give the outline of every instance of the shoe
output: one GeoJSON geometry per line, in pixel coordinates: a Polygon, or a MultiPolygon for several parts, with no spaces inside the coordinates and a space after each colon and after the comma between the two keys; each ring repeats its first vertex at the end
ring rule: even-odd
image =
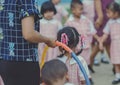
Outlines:
{"type": "Polygon", "coordinates": [[[92,79],[89,79],[91,85],[94,85],[94,83],[92,79]]]}
{"type": "Polygon", "coordinates": [[[100,64],[100,62],[96,59],[94,59],[94,64],[95,66],[99,66],[100,64]]]}
{"type": "Polygon", "coordinates": [[[116,79],[112,81],[112,84],[116,84],[120,83],[120,79],[116,79]]]}
{"type": "Polygon", "coordinates": [[[95,73],[95,72],[91,66],[89,65],[88,64],[88,69],[89,69],[91,73],[95,73]]]}
{"type": "Polygon", "coordinates": [[[102,59],[101,57],[101,62],[105,64],[109,64],[109,62],[104,56],[102,59]]]}

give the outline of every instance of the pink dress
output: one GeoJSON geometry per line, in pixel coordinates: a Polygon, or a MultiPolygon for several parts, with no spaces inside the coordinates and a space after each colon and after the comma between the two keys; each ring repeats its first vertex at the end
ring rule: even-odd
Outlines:
{"type": "Polygon", "coordinates": [[[106,25],[105,29],[102,31],[106,34],[110,34],[111,40],[111,48],[110,48],[111,62],[114,64],[120,64],[120,18],[115,20],[111,19],[110,19],[106,25]]]}
{"type": "MultiPolygon", "coordinates": [[[[53,39],[57,39],[57,35],[58,29],[59,31],[62,27],[61,23],[58,21],[54,19],[50,20],[43,19],[41,20],[40,21],[40,34],[44,35],[45,36],[53,39]]],[[[59,50],[58,52],[58,47],[54,48],[50,48],[48,49],[45,61],[48,61],[57,57],[59,50]]],[[[38,48],[38,54],[41,61],[41,57],[44,49],[46,45],[47,44],[41,43],[39,43],[38,48]]]]}
{"type": "Polygon", "coordinates": [[[68,14],[68,13],[64,7],[60,5],[55,5],[55,7],[57,11],[57,14],[53,17],[56,19],[61,22],[62,22],[62,18],[69,15],[68,14]]]}
{"type": "Polygon", "coordinates": [[[94,22],[95,10],[94,11],[95,6],[94,8],[95,4],[94,6],[94,0],[83,0],[83,8],[84,6],[83,15],[84,15],[88,18],[93,22],[94,22]]]}
{"type": "Polygon", "coordinates": [[[0,75],[0,85],[4,85],[3,81],[0,75]]]}
{"type": "MultiPolygon", "coordinates": [[[[65,25],[66,26],[70,26],[76,28],[80,35],[81,33],[82,37],[83,35],[85,39],[84,41],[84,45],[82,53],[79,55],[83,56],[87,63],[88,64],[90,64],[90,60],[91,46],[92,39],[94,34],[96,34],[96,30],[95,30],[93,25],[91,21],[87,18],[85,16],[81,15],[81,17],[79,21],[76,21],[72,15],[71,15],[65,25]]],[[[77,51],[78,50],[82,49],[80,47],[80,42],[77,47],[77,51]]]]}
{"type": "MultiPolygon", "coordinates": [[[[67,56],[62,56],[64,57],[58,58],[58,59],[65,63],[67,65],[69,78],[69,82],[74,84],[75,85],[82,85],[81,82],[81,81],[85,80],[83,75],[78,65],[74,59],[72,58],[70,59],[69,57],[69,60],[67,56]]],[[[88,68],[86,62],[81,56],[77,56],[83,65],[83,67],[84,67],[89,78],[91,78],[88,68]]]]}

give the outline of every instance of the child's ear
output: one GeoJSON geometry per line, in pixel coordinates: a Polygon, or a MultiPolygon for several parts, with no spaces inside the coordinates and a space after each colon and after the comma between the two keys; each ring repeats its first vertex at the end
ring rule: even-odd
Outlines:
{"type": "Polygon", "coordinates": [[[65,76],[67,81],[69,81],[69,77],[68,72],[65,76]]]}

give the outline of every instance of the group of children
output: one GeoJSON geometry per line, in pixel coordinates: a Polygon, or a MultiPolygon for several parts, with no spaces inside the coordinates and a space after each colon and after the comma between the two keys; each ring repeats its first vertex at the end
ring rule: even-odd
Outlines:
{"type": "MultiPolygon", "coordinates": [[[[72,14],[70,14],[68,18],[68,12],[61,6],[57,4],[61,1],[59,0],[52,0],[44,3],[43,4],[41,7],[41,13],[43,16],[43,17],[40,21],[40,33],[42,33],[45,35],[55,39],[65,44],[73,50],[76,54],[82,49],[82,53],[77,56],[83,64],[87,72],[87,74],[91,81],[92,78],[91,77],[87,66],[90,65],[91,61],[90,62],[91,50],[91,45],[93,37],[96,39],[99,44],[99,49],[103,50],[103,45],[109,34],[111,38],[111,48],[110,52],[112,64],[114,65],[116,74],[115,73],[115,78],[112,83],[115,84],[120,83],[120,68],[119,53],[120,47],[118,47],[119,45],[120,33],[119,29],[120,25],[120,5],[117,3],[113,1],[106,6],[106,14],[109,19],[103,31],[105,33],[100,37],[98,36],[95,27],[97,27],[99,25],[96,20],[96,26],[94,26],[93,20],[94,18],[89,19],[91,18],[89,17],[95,17],[90,15],[86,17],[84,9],[84,3],[89,3],[87,2],[88,1],[84,2],[85,0],[82,2],[79,0],[72,0],[71,2],[70,9],[72,14]],[[61,21],[62,17],[61,18],[57,19],[58,15],[60,17],[60,15],[65,17],[66,22],[65,23],[62,27],[61,21]],[[58,14],[56,14],[56,10],[58,14]],[[81,40],[82,38],[82,42],[81,44],[81,40]],[[59,7],[59,11],[58,9],[59,7]]],[[[56,58],[66,64],[68,71],[69,72],[65,72],[68,74],[67,80],[75,85],[83,85],[85,84],[85,80],[83,75],[79,69],[78,65],[77,64],[68,52],[67,52],[61,48],[55,47],[57,48],[49,48],[48,53],[47,51],[46,61],[48,61],[56,58]],[[61,56],[60,54],[61,52],[61,56]]],[[[39,44],[39,52],[42,52],[38,54],[41,58],[41,55],[45,46],[45,44],[39,44]]],[[[46,83],[44,80],[45,79],[44,77],[43,82],[46,83]]],[[[53,84],[46,84],[49,85],[55,85],[53,84]]],[[[44,76],[44,74],[41,75],[44,76]]],[[[56,76],[55,79],[57,79],[56,76]]],[[[50,76],[53,77],[55,76],[50,76]]]]}
{"type": "MultiPolygon", "coordinates": [[[[94,11],[93,11],[89,12],[92,14],[89,14],[84,10],[88,8],[88,11],[90,8],[94,10],[94,6],[96,5],[90,5],[95,3],[93,2],[98,0],[89,0],[91,1],[85,0],[72,0],[71,2],[70,9],[71,13],[69,16],[69,13],[60,5],[59,4],[60,0],[51,0],[43,3],[40,10],[42,15],[42,19],[40,21],[40,33],[46,36],[57,40],[65,44],[73,50],[77,55],[77,56],[82,63],[91,82],[92,85],[93,83],[92,78],[89,72],[88,66],[92,66],[91,61],[93,60],[93,56],[91,60],[91,46],[93,37],[97,40],[99,47],[100,50],[103,50],[103,43],[105,42],[109,35],[110,35],[111,41],[110,57],[111,61],[115,68],[115,78],[112,82],[112,84],[115,84],[120,83],[120,58],[119,60],[120,54],[120,44],[119,46],[120,40],[120,4],[117,3],[112,0],[112,2],[108,4],[107,5],[105,10],[106,14],[109,19],[103,31],[104,33],[100,38],[98,34],[97,36],[97,31],[95,27],[99,28],[102,20],[101,19],[97,19],[94,27],[94,15],[95,17],[94,11]],[[63,17],[65,21],[65,23],[66,24],[62,25],[62,21],[63,17]],[[82,52],[80,54],[79,52],[82,48],[82,52]]],[[[86,85],[84,76],[76,62],[69,53],[62,48],[54,47],[56,48],[50,48],[48,49],[45,61],[46,62],[42,68],[41,70],[42,84],[43,85],[86,85]]],[[[46,44],[42,43],[41,42],[38,46],[38,52],[40,63],[43,50],[46,44]]],[[[101,11],[96,10],[100,15],[101,11]]],[[[107,1],[105,0],[104,0],[102,1],[107,1]]]]}

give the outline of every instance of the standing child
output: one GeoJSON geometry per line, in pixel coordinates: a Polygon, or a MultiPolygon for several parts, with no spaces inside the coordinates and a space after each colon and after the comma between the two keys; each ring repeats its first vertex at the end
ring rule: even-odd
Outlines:
{"type": "MultiPolygon", "coordinates": [[[[81,70],[80,70],[78,65],[75,60],[74,60],[69,52],[67,52],[61,48],[60,49],[61,53],[62,53],[59,57],[58,59],[62,61],[66,64],[68,68],[69,82],[74,84],[75,85],[83,85],[85,84],[85,80],[83,74],[81,72],[81,70]]],[[[58,34],[57,39],[58,41],[63,43],[65,44],[75,52],[75,49],[77,45],[79,42],[79,36],[80,38],[79,34],[75,28],[71,27],[65,27],[59,31],[58,34]]],[[[82,63],[86,71],[89,78],[90,78],[89,70],[88,69],[87,65],[85,61],[81,56],[77,56],[82,63]]]]}
{"type": "Polygon", "coordinates": [[[110,33],[111,41],[111,45],[110,49],[111,61],[115,68],[115,78],[112,83],[112,84],[116,84],[120,83],[120,44],[119,46],[120,42],[120,5],[118,3],[114,2],[113,2],[107,5],[107,7],[106,12],[107,10],[107,16],[108,16],[110,20],[108,21],[104,30],[103,29],[104,35],[102,37],[100,44],[100,49],[103,49],[103,43],[107,38],[110,33]]]}
{"type": "MultiPolygon", "coordinates": [[[[53,18],[56,13],[56,10],[53,3],[51,1],[47,1],[43,3],[41,7],[41,13],[43,17],[40,21],[40,34],[45,35],[47,37],[54,38],[52,39],[57,39],[57,34],[58,30],[62,28],[62,27],[61,23],[53,18]]],[[[55,48],[49,48],[47,52],[47,55],[45,61],[51,60],[52,59],[56,57],[58,53],[57,50],[58,52],[58,48],[57,47],[55,48]]],[[[38,47],[38,53],[40,54],[38,54],[41,59],[41,57],[42,53],[45,46],[45,44],[44,43],[40,43],[38,47]]]]}
{"type": "MultiPolygon", "coordinates": [[[[65,25],[68,26],[75,27],[79,33],[80,34],[83,36],[84,40],[84,44],[82,53],[79,55],[83,56],[89,66],[90,62],[91,45],[93,35],[98,41],[99,39],[99,38],[96,34],[96,30],[95,30],[93,25],[91,21],[89,19],[82,15],[83,9],[83,5],[81,1],[79,0],[74,0],[76,1],[73,0],[71,3],[71,10],[73,15],[70,16],[65,25]]],[[[78,44],[78,49],[80,49],[80,47],[78,44]]]]}
{"type": "Polygon", "coordinates": [[[57,11],[56,16],[55,14],[54,18],[60,21],[61,23],[63,18],[66,20],[64,21],[66,21],[68,17],[68,13],[64,7],[59,4],[61,0],[51,0],[53,4],[54,4],[57,11]]]}

